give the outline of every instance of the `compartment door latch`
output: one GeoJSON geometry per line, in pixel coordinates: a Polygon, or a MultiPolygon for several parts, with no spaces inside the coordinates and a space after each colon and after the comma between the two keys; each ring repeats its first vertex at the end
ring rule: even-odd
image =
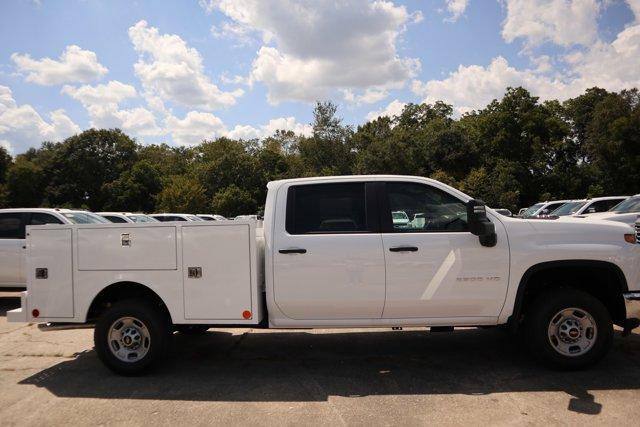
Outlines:
{"type": "Polygon", "coordinates": [[[202,276],[202,267],[188,267],[188,278],[192,278],[194,279],[201,278],[202,276]]]}
{"type": "Polygon", "coordinates": [[[48,279],[48,268],[36,268],[35,271],[35,278],[38,279],[48,279]]]}

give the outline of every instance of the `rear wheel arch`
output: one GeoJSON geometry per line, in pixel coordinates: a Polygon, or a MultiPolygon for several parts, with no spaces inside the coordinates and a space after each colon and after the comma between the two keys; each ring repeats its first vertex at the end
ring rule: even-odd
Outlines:
{"type": "Polygon", "coordinates": [[[90,305],[86,315],[86,322],[94,322],[104,311],[117,302],[129,299],[135,299],[147,301],[151,304],[160,308],[161,312],[165,315],[168,321],[172,322],[171,314],[161,297],[149,287],[141,283],[129,281],[121,281],[109,285],[102,289],[94,298],[90,305]]]}
{"type": "Polygon", "coordinates": [[[588,293],[602,301],[609,311],[615,323],[620,325],[624,322],[626,314],[622,293],[628,291],[627,281],[621,269],[616,265],[607,261],[585,260],[560,260],[540,263],[532,266],[525,272],[520,281],[516,295],[513,312],[508,321],[512,329],[517,330],[529,305],[542,292],[562,287],[569,287],[578,289],[588,293]]]}

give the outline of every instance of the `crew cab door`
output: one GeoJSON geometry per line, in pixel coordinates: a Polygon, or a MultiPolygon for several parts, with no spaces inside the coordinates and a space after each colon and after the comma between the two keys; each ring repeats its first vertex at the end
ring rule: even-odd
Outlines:
{"type": "Polygon", "coordinates": [[[286,215],[280,214],[276,216],[279,222],[275,227],[273,257],[273,276],[275,302],[284,315],[292,319],[360,319],[381,317],[385,298],[385,267],[381,236],[378,230],[378,216],[376,212],[377,196],[373,185],[359,182],[295,185],[281,188],[278,194],[278,209],[286,209],[286,215]]]}
{"type": "Polygon", "coordinates": [[[508,280],[509,256],[506,235],[501,224],[494,220],[498,237],[496,247],[481,246],[478,237],[469,233],[466,218],[466,204],[455,196],[437,187],[418,182],[397,182],[386,182],[381,197],[381,222],[386,268],[386,300],[383,318],[476,318],[498,316],[506,295],[508,280]]]}

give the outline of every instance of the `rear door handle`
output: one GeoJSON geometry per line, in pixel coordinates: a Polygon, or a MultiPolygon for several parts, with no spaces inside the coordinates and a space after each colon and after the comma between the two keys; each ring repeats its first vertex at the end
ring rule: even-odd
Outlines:
{"type": "Polygon", "coordinates": [[[398,246],[394,247],[390,247],[389,250],[392,252],[416,252],[418,251],[418,247],[412,246],[398,246]]]}
{"type": "Polygon", "coordinates": [[[300,248],[292,248],[290,249],[283,249],[279,250],[279,253],[284,254],[304,254],[307,252],[306,249],[300,248]]]}

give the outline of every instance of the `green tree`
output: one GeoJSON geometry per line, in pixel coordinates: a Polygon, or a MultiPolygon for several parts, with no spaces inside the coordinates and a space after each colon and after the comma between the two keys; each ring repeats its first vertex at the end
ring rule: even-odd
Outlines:
{"type": "Polygon", "coordinates": [[[105,184],[103,190],[106,195],[105,209],[114,210],[152,212],[155,208],[155,196],[161,191],[162,185],[160,173],[146,160],[135,163],[130,170],[124,172],[115,180],[109,183],[105,184]]]}
{"type": "Polygon", "coordinates": [[[205,212],[208,204],[208,199],[206,193],[206,189],[195,179],[191,177],[182,175],[175,175],[168,178],[162,190],[157,197],[157,210],[166,212],[185,213],[195,213],[205,212]]]}
{"type": "Polygon", "coordinates": [[[59,205],[63,203],[69,203],[76,207],[85,204],[92,210],[101,210],[108,196],[104,192],[104,184],[117,180],[121,173],[131,168],[136,161],[137,157],[135,141],[117,129],[105,130],[90,129],[67,139],[63,142],[46,147],[51,153],[48,163],[47,175],[49,183],[45,191],[45,197],[52,205],[59,205]]]}
{"type": "Polygon", "coordinates": [[[349,144],[353,132],[350,127],[342,125],[342,119],[336,116],[337,106],[331,102],[318,102],[314,110],[313,135],[307,138],[301,138],[298,145],[300,156],[305,168],[305,175],[341,175],[351,173],[352,153],[349,144]]]}
{"type": "Polygon", "coordinates": [[[0,184],[5,182],[7,172],[13,161],[11,156],[7,150],[4,147],[0,146],[0,184]]]}
{"type": "Polygon", "coordinates": [[[232,217],[243,214],[255,214],[258,209],[258,204],[250,192],[239,188],[234,185],[230,185],[230,186],[220,190],[215,194],[212,200],[211,208],[214,213],[223,215],[228,217],[232,217]]]}
{"type": "Polygon", "coordinates": [[[43,196],[44,173],[41,167],[31,161],[19,157],[9,169],[7,173],[6,188],[6,195],[9,206],[16,207],[37,207],[41,205],[43,196]]]}

